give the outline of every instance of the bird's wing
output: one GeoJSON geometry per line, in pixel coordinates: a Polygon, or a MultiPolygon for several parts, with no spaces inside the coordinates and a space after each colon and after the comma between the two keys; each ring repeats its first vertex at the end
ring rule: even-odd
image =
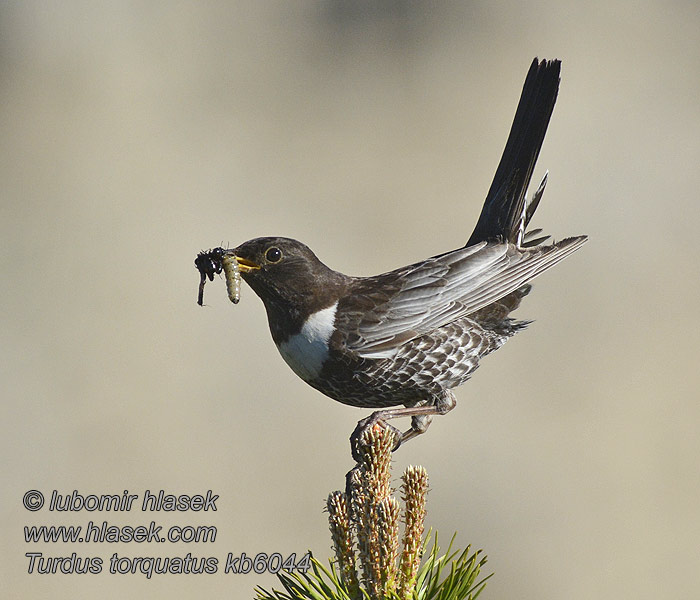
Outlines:
{"type": "Polygon", "coordinates": [[[346,342],[347,348],[366,358],[390,358],[403,343],[462,317],[467,316],[507,295],[578,249],[586,240],[585,236],[564,239],[552,245],[518,249],[515,245],[501,242],[482,242],[473,246],[456,250],[398,270],[374,277],[358,279],[352,291],[352,309],[349,304],[337,313],[344,317],[343,329],[349,332],[346,342]]]}

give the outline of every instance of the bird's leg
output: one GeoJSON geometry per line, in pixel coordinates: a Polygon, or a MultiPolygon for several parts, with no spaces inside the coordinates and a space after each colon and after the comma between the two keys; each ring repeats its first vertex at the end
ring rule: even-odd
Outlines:
{"type": "Polygon", "coordinates": [[[456,405],[456,400],[451,391],[447,390],[441,394],[435,396],[433,403],[425,405],[388,409],[376,411],[367,417],[359,421],[350,438],[352,458],[358,463],[360,459],[358,445],[362,432],[380,422],[385,426],[387,420],[402,417],[412,417],[411,427],[406,431],[401,433],[396,430],[397,436],[397,443],[393,450],[397,449],[402,443],[426,431],[430,424],[432,415],[442,415],[450,411],[456,405]]]}
{"type": "Polygon", "coordinates": [[[434,403],[425,407],[433,408],[433,412],[429,412],[424,414],[413,414],[411,422],[411,427],[401,434],[396,445],[393,450],[395,451],[401,445],[411,439],[425,432],[431,424],[433,414],[442,415],[452,410],[456,404],[456,400],[452,392],[448,390],[436,397],[434,403]]]}
{"type": "Polygon", "coordinates": [[[398,438],[398,442],[394,449],[395,450],[402,444],[411,439],[427,431],[432,421],[432,416],[428,415],[423,415],[421,416],[413,416],[411,420],[411,427],[407,430],[398,438]]]}

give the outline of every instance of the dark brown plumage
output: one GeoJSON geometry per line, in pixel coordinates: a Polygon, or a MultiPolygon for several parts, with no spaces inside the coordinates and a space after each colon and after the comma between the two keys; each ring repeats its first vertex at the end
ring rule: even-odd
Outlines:
{"type": "Polygon", "coordinates": [[[328,268],[304,244],[288,238],[268,237],[251,240],[231,250],[218,249],[197,259],[202,278],[216,272],[221,253],[235,256],[243,278],[264,302],[272,336],[282,355],[295,372],[316,389],[339,402],[359,407],[381,409],[363,423],[401,416],[412,416],[412,426],[402,437],[403,441],[426,430],[432,415],[448,412],[456,403],[451,390],[469,379],[482,357],[494,351],[528,323],[508,317],[531,288],[527,282],[574,252],[587,240],[583,235],[547,245],[537,230],[526,234],[526,228],[543,193],[546,177],[528,204],[526,193],[557,96],[560,62],[535,60],[530,68],[508,141],[476,227],[466,246],[378,276],[353,278],[328,268]]]}

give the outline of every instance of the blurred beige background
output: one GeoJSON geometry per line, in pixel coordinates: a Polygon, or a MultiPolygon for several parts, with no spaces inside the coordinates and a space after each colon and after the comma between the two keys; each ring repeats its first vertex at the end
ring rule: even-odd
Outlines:
{"type": "Polygon", "coordinates": [[[455,2],[318,0],[301,2],[3,3],[0,7],[2,346],[2,587],[10,598],[250,598],[254,585],[274,586],[274,576],[177,575],[28,575],[25,552],[39,550],[46,556],[215,556],[312,550],[323,560],[331,554],[323,503],[328,492],[341,487],[350,462],[346,437],[365,412],[331,402],[296,378],[275,352],[260,300],[246,287],[236,308],[228,302],[223,281],[208,286],[204,310],[195,304],[198,278],[192,262],[198,250],[273,233],[303,239],[328,265],[351,274],[374,274],[459,246],[471,232],[503,148],[528,66],[534,56],[563,59],[562,89],[535,176],[551,171],[547,191],[534,222],[558,238],[587,232],[591,239],[584,249],[541,278],[517,315],[537,322],[484,363],[471,382],[458,390],[458,408],[395,455],[396,476],[408,464],[422,463],[430,473],[429,526],[486,550],[493,577],[484,599],[700,598],[699,333],[700,47],[700,18],[695,2],[455,2]],[[176,494],[214,492],[221,496],[215,514],[28,513],[20,502],[27,489],[95,494],[164,490],[176,494]],[[153,518],[161,524],[218,526],[216,544],[24,544],[23,524],[147,523],[153,518]]]}

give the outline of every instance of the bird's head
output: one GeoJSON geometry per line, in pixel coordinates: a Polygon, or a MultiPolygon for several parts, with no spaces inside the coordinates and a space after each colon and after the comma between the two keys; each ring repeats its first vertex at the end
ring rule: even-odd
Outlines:
{"type": "Polygon", "coordinates": [[[327,303],[327,293],[339,293],[347,278],[323,264],[306,245],[293,239],[281,237],[260,237],[246,242],[232,250],[243,278],[263,301],[269,313],[271,309],[294,309],[310,313],[317,309],[324,308],[323,304],[327,303]]]}

